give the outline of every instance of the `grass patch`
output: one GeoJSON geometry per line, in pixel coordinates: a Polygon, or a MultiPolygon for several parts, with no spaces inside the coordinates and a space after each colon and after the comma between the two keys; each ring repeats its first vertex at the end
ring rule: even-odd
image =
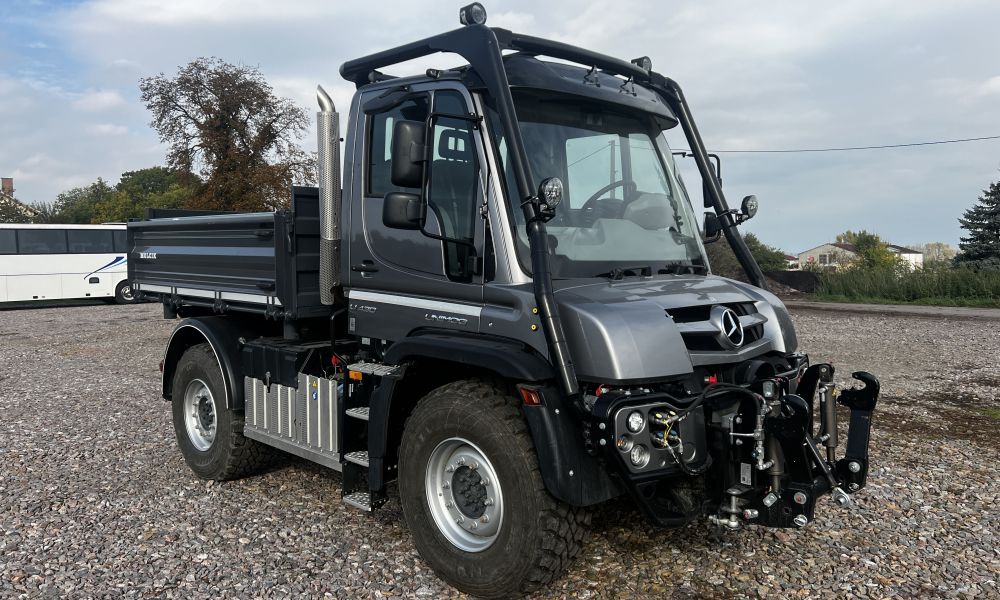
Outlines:
{"type": "Polygon", "coordinates": [[[991,407],[989,408],[984,408],[980,409],[980,412],[987,417],[995,420],[1000,421],[1000,408],[991,407]]]}
{"type": "Polygon", "coordinates": [[[901,300],[893,298],[886,298],[859,296],[833,295],[820,292],[812,296],[813,300],[828,302],[872,304],[887,304],[912,305],[965,307],[976,308],[1000,308],[1000,300],[987,298],[955,298],[941,297],[919,298],[911,300],[901,300]]]}
{"type": "Polygon", "coordinates": [[[888,269],[868,269],[856,268],[821,274],[816,299],[837,302],[854,302],[878,304],[913,304],[939,306],[1000,307],[1000,272],[990,271],[977,271],[967,268],[952,268],[941,265],[932,265],[912,271],[888,269]]]}

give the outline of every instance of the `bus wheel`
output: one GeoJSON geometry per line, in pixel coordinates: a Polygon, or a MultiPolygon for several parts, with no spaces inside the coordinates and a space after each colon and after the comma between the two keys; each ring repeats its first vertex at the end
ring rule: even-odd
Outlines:
{"type": "Polygon", "coordinates": [[[129,281],[126,280],[119,283],[116,288],[114,299],[117,304],[131,304],[136,302],[134,291],[131,286],[129,281]]]}

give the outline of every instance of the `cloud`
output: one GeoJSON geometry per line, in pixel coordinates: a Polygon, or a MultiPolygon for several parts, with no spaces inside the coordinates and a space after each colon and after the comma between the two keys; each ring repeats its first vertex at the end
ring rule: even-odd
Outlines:
{"type": "Polygon", "coordinates": [[[126,101],[118,91],[112,90],[98,90],[85,93],[77,99],[73,101],[72,105],[74,109],[85,112],[101,112],[119,108],[125,105],[126,101]]]}
{"type": "MultiPolygon", "coordinates": [[[[836,3],[751,3],[734,0],[664,3],[651,0],[550,0],[486,0],[490,25],[576,44],[624,58],[649,55],[656,69],[682,83],[708,147],[725,149],[854,146],[998,134],[1000,80],[993,57],[1000,55],[1000,39],[994,31],[1000,4],[984,0],[841,1],[836,3]]],[[[342,61],[457,27],[457,4],[387,0],[378,4],[303,0],[276,4],[271,0],[85,0],[75,3],[49,3],[43,17],[24,19],[18,38],[0,38],[0,171],[21,168],[25,174],[19,187],[29,199],[48,199],[82,176],[115,180],[121,172],[163,162],[163,150],[135,90],[138,77],[171,72],[198,56],[217,56],[227,61],[258,66],[277,92],[315,113],[315,84],[322,83],[334,98],[344,122],[354,88],[336,73],[342,61]],[[35,167],[18,167],[26,157],[40,155],[52,159],[35,167]],[[25,49],[36,39],[50,46],[44,53],[25,49]]],[[[723,155],[724,184],[732,203],[752,192],[761,198],[761,214],[747,225],[764,240],[790,251],[816,245],[845,229],[877,229],[901,245],[936,240],[957,242],[957,217],[997,175],[1000,141],[899,150],[809,155],[723,155]]],[[[460,59],[434,56],[388,70],[399,75],[460,64],[460,59]]],[[[315,137],[311,127],[301,144],[311,150],[315,137]]],[[[670,139],[679,145],[685,142],[672,131],[670,139]]],[[[687,186],[698,196],[696,180],[687,186]]]]}
{"type": "Polygon", "coordinates": [[[128,134],[128,128],[122,125],[107,123],[100,123],[88,126],[86,130],[88,133],[99,136],[118,136],[128,134]]]}

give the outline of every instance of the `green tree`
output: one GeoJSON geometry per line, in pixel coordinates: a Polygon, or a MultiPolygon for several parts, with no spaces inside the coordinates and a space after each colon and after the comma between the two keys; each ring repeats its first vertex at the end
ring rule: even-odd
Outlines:
{"type": "Polygon", "coordinates": [[[960,252],[955,259],[956,265],[973,267],[979,269],[1000,270],[1000,182],[993,182],[978,199],[978,203],[965,211],[963,217],[959,219],[962,228],[966,230],[967,236],[961,238],[959,246],[960,252]]]}
{"type": "Polygon", "coordinates": [[[114,193],[114,189],[105,182],[101,177],[97,181],[87,186],[74,188],[61,193],[57,197],[53,207],[54,214],[52,218],[52,222],[60,223],[85,224],[94,222],[96,218],[96,207],[103,202],[107,202],[114,193]]]}
{"type": "Polygon", "coordinates": [[[287,205],[290,185],[294,182],[313,182],[315,169],[313,156],[298,146],[310,121],[308,113],[288,99],[277,96],[258,69],[243,65],[233,65],[216,58],[199,58],[180,68],[175,78],[161,74],[140,80],[141,97],[153,116],[151,125],[159,134],[161,140],[169,145],[168,165],[180,173],[200,173],[204,182],[190,204],[194,208],[233,210],[269,210],[287,205]]]}
{"type": "Polygon", "coordinates": [[[869,269],[895,269],[902,268],[903,262],[899,255],[889,250],[888,245],[878,235],[862,230],[856,232],[849,230],[835,237],[837,242],[852,244],[855,248],[856,257],[851,267],[869,269]]]}
{"type": "MultiPolygon", "coordinates": [[[[726,277],[737,279],[745,281],[746,277],[739,262],[724,236],[717,241],[706,246],[709,260],[713,273],[726,277]]],[[[763,271],[784,270],[788,268],[785,254],[782,250],[768,245],[759,240],[753,233],[744,233],[743,237],[751,253],[763,271]]]]}
{"type": "Polygon", "coordinates": [[[124,173],[115,188],[114,193],[101,200],[94,208],[94,222],[117,222],[126,221],[130,218],[142,218],[147,207],[158,208],[179,208],[188,204],[197,192],[197,187],[188,183],[196,182],[197,178],[175,172],[165,167],[158,166],[124,173]]]}

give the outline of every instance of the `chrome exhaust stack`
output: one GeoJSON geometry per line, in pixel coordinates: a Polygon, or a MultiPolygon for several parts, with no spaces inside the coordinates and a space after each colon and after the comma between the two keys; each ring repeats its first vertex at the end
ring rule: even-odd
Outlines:
{"type": "Polygon", "coordinates": [[[335,288],[341,285],[340,262],[340,248],[341,242],[340,219],[342,203],[342,193],[340,172],[339,131],[339,118],[331,98],[321,86],[317,86],[317,100],[321,109],[317,114],[319,190],[320,240],[320,294],[322,303],[328,305],[334,304],[335,288]]]}

